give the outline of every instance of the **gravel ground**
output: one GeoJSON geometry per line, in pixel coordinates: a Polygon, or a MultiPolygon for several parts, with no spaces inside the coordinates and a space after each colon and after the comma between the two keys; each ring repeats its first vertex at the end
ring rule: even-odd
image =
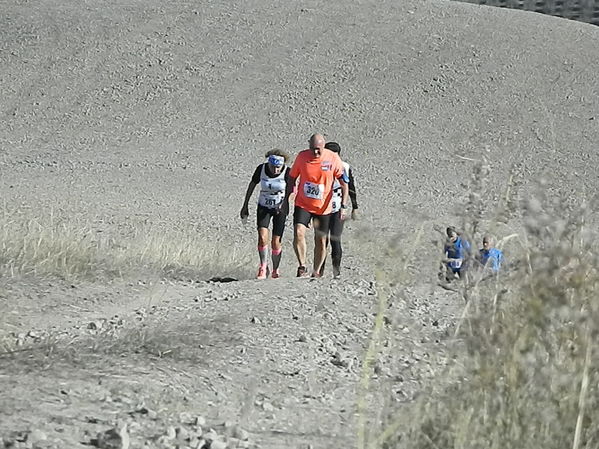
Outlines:
{"type": "MultiPolygon", "coordinates": [[[[15,447],[110,447],[102,431],[118,427],[116,447],[201,447],[202,434],[212,447],[339,448],[355,445],[362,362],[373,327],[379,292],[392,290],[381,345],[366,412],[374,430],[382,407],[402,407],[443,365],[462,299],[436,286],[437,229],[460,220],[475,162],[485,159],[492,169],[482,184],[491,210],[512,180],[522,198],[530,194],[537,178],[545,177],[547,192],[573,200],[595,192],[597,181],[599,121],[599,28],[537,14],[442,1],[272,2],[262,0],[223,2],[91,1],[74,4],[59,0],[3,1],[0,22],[0,191],[4,207],[33,217],[54,214],[116,238],[127,237],[146,225],[167,232],[191,230],[225,254],[234,248],[247,252],[252,263],[242,269],[225,267],[216,275],[236,277],[237,283],[206,282],[207,278],[161,279],[151,275],[97,280],[62,280],[5,274],[0,277],[0,339],[20,351],[0,358],[0,436],[15,447]],[[263,282],[253,280],[255,232],[236,218],[251,174],[266,151],[277,146],[296,154],[314,131],[342,144],[344,158],[355,168],[361,220],[347,223],[343,279],[295,280],[290,227],[284,239],[283,279],[263,282]],[[406,282],[390,287],[375,276],[376,267],[393,274],[407,259],[406,282]],[[397,247],[400,255],[384,257],[388,247],[397,247]]],[[[515,220],[499,229],[506,234],[519,226],[515,220]]]]}

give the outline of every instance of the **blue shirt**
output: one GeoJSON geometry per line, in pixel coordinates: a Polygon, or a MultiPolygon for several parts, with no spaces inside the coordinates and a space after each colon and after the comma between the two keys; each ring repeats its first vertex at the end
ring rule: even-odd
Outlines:
{"type": "Polygon", "coordinates": [[[458,236],[455,242],[448,242],[445,247],[445,253],[447,258],[456,259],[460,260],[449,262],[448,266],[454,270],[458,270],[461,268],[463,260],[465,257],[465,253],[470,250],[470,245],[468,241],[464,240],[458,236]]]}
{"type": "Polygon", "coordinates": [[[492,248],[488,250],[482,249],[479,251],[480,257],[480,261],[483,266],[489,266],[494,272],[498,272],[500,270],[501,264],[503,261],[503,255],[502,251],[496,248],[492,248]]]}

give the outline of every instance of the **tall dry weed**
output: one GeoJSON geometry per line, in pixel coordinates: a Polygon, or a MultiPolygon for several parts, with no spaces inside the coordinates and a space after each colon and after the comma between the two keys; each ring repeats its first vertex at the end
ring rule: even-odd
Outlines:
{"type": "MultiPolygon", "coordinates": [[[[599,260],[597,256],[596,231],[592,226],[594,205],[557,195],[542,182],[536,192],[521,203],[518,238],[519,245],[511,248],[510,259],[518,263],[491,280],[473,275],[463,282],[464,314],[452,344],[453,362],[428,385],[422,387],[427,392],[411,404],[390,415],[378,438],[369,446],[386,448],[501,449],[505,448],[574,449],[599,447],[599,361],[595,342],[599,334],[599,260]]],[[[480,222],[489,214],[479,206],[485,203],[483,195],[471,195],[468,211],[472,218],[467,228],[471,236],[480,231],[480,222]]]]}

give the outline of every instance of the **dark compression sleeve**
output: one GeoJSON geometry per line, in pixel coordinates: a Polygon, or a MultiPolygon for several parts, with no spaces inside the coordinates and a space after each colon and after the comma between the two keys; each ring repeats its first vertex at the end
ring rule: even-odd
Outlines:
{"type": "Polygon", "coordinates": [[[349,173],[349,194],[351,201],[353,210],[354,209],[358,209],[357,197],[354,178],[352,169],[350,166],[349,173]]]}
{"type": "Polygon", "coordinates": [[[261,172],[263,164],[260,164],[256,169],[253,175],[251,180],[254,184],[259,185],[261,181],[261,172]]]}

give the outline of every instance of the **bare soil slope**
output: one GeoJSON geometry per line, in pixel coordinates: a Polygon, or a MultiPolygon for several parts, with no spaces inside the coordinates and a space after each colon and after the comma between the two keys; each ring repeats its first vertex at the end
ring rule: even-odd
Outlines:
{"type": "MultiPolygon", "coordinates": [[[[408,264],[413,283],[392,301],[373,403],[408,401],[443,363],[444,348],[461,300],[435,288],[435,227],[456,221],[465,200],[473,161],[486,158],[493,169],[486,182],[491,203],[503,193],[512,169],[524,195],[535,176],[546,175],[548,189],[571,196],[594,192],[597,180],[599,31],[596,27],[535,14],[438,1],[293,2],[147,2],[4,1],[0,17],[0,190],[5,210],[35,217],[53,214],[118,240],[150,227],[171,236],[193,232],[206,246],[217,245],[214,261],[236,248],[248,266],[228,265],[206,275],[164,280],[141,269],[137,277],[58,280],[3,272],[0,281],[0,330],[3,341],[27,350],[0,359],[0,434],[14,442],[13,431],[42,430],[50,447],[82,447],[117,422],[128,422],[132,447],[192,445],[191,441],[162,438],[171,424],[192,431],[190,416],[204,416],[204,430],[228,421],[250,432],[236,435],[259,447],[347,447],[355,441],[357,384],[381,285],[374,284],[374,268],[390,238],[399,243],[400,252],[408,253],[417,230],[422,229],[421,252],[408,264]],[[291,279],[294,270],[289,233],[285,240],[284,280],[254,282],[254,230],[238,223],[237,216],[249,177],[267,149],[302,150],[313,131],[340,142],[357,175],[362,219],[347,226],[344,280],[313,282],[291,279]],[[202,282],[212,274],[242,279],[229,285],[202,282]]],[[[382,262],[385,268],[403,265],[403,259],[382,262]]],[[[220,435],[236,432],[215,426],[220,435]]]]}

